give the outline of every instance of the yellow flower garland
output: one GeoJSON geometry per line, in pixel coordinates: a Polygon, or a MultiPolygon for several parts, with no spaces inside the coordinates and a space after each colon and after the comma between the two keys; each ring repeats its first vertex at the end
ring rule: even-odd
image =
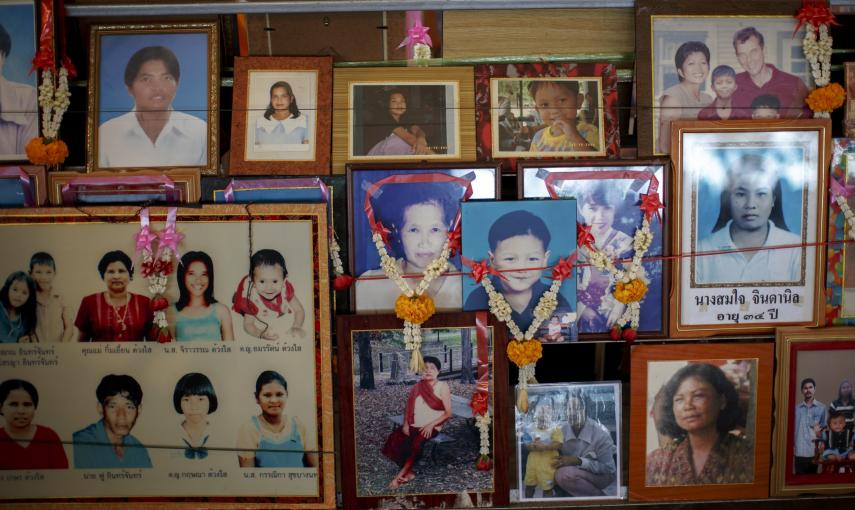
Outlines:
{"type": "Polygon", "coordinates": [[[509,342],[506,349],[509,360],[521,367],[525,365],[536,363],[542,356],[542,345],[540,341],[533,339],[520,341],[515,339],[509,342]]]}
{"type": "Polygon", "coordinates": [[[640,301],[645,295],[647,291],[647,286],[644,281],[639,278],[635,278],[626,283],[622,282],[616,282],[613,294],[618,301],[624,304],[640,301]]]}
{"type": "Polygon", "coordinates": [[[421,324],[430,318],[435,312],[435,306],[431,297],[426,294],[411,297],[401,293],[397,299],[395,305],[396,316],[400,319],[416,324],[421,324]]]}

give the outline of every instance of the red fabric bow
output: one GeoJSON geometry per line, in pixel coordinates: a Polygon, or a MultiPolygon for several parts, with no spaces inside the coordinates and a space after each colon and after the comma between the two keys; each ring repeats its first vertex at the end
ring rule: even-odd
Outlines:
{"type": "Polygon", "coordinates": [[[488,262],[485,260],[480,262],[474,263],[472,267],[472,277],[476,283],[480,283],[484,276],[490,273],[490,267],[488,266],[488,262]]]}
{"type": "Polygon", "coordinates": [[[591,226],[585,225],[577,222],[577,246],[581,248],[581,247],[585,247],[589,249],[594,249],[595,238],[591,233],[591,226]]]}
{"type": "Polygon", "coordinates": [[[377,221],[372,232],[380,234],[381,238],[385,245],[390,246],[390,239],[391,231],[383,225],[381,221],[377,221]]]}
{"type": "Polygon", "coordinates": [[[810,24],[817,28],[821,25],[839,25],[836,21],[834,16],[830,8],[825,0],[803,0],[801,9],[799,8],[795,17],[799,21],[794,31],[794,36],[804,24],[810,24]]]}
{"type": "Polygon", "coordinates": [[[451,257],[454,257],[461,248],[462,242],[461,243],[462,237],[461,232],[459,224],[456,228],[452,230],[448,233],[449,245],[449,252],[451,257]]]}
{"type": "Polygon", "coordinates": [[[664,208],[664,205],[661,201],[658,192],[650,192],[646,194],[641,194],[641,203],[640,208],[644,213],[645,217],[649,222],[654,215],[662,222],[659,210],[664,208]]]}
{"type": "Polygon", "coordinates": [[[565,259],[560,258],[558,263],[553,266],[551,277],[554,280],[564,280],[572,276],[573,272],[573,267],[577,257],[577,253],[575,251],[565,259]]]}
{"type": "Polygon", "coordinates": [[[483,415],[487,412],[488,408],[488,402],[489,398],[487,393],[483,392],[475,392],[472,397],[470,403],[470,407],[475,415],[483,415]]]}

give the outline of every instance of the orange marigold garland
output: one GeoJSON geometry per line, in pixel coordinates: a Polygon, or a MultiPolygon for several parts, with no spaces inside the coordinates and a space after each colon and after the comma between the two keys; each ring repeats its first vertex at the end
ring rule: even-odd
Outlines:
{"type": "Polygon", "coordinates": [[[46,139],[42,137],[37,137],[30,140],[26,146],[26,153],[29,161],[34,164],[39,165],[55,166],[60,164],[68,157],[69,151],[67,145],[60,139],[56,138],[46,143],[46,139]]]}
{"type": "Polygon", "coordinates": [[[846,97],[846,93],[842,86],[837,83],[832,83],[815,89],[810,92],[805,101],[812,111],[817,113],[822,112],[828,113],[840,107],[844,104],[846,97]]]}

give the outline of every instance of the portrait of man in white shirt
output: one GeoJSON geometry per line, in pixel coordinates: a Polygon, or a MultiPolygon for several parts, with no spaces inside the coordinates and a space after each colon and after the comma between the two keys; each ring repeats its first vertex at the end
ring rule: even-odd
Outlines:
{"type": "MultiPolygon", "coordinates": [[[[784,204],[781,179],[777,168],[758,154],[745,153],[727,171],[727,178],[721,193],[719,214],[711,232],[698,232],[699,241],[694,251],[699,254],[713,252],[717,254],[695,256],[692,284],[720,284],[738,286],[742,284],[775,283],[799,285],[804,283],[804,250],[798,225],[788,226],[784,214],[784,207],[802,209],[801,202],[784,204]]],[[[699,193],[698,202],[704,198],[699,193]]]]}
{"type": "Polygon", "coordinates": [[[35,39],[32,3],[25,5],[13,4],[0,6],[0,60],[0,160],[26,159],[25,149],[28,142],[38,136],[38,116],[37,91],[33,84],[38,73],[28,74],[34,53],[35,39]]]}
{"type": "Polygon", "coordinates": [[[136,51],[129,59],[124,69],[124,84],[134,104],[131,111],[102,123],[98,130],[98,168],[164,167],[191,166],[205,167],[208,163],[208,126],[206,121],[194,115],[173,109],[173,102],[181,84],[181,65],[174,51],[167,46],[146,46],[136,51]]]}

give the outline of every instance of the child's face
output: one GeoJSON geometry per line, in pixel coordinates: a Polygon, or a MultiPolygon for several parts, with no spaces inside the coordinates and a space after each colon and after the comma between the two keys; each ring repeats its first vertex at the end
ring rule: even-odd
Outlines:
{"type": "Polygon", "coordinates": [[[722,99],[727,99],[731,97],[737,88],[734,77],[729,75],[718,76],[713,82],[712,87],[717,96],[722,99]]]}
{"type": "Polygon", "coordinates": [[[610,205],[589,203],[587,202],[582,205],[581,213],[586,224],[592,226],[592,232],[596,239],[609,231],[613,224],[615,216],[615,208],[610,205]]]}
{"type": "Polygon", "coordinates": [[[566,88],[554,83],[548,82],[538,88],[534,97],[536,109],[541,116],[545,124],[550,125],[556,121],[560,120],[570,123],[575,123],[578,105],[582,101],[578,94],[574,94],[566,88]]]}
{"type": "Polygon", "coordinates": [[[829,426],[832,431],[837,432],[841,432],[845,427],[845,416],[839,416],[829,420],[829,426]]]}
{"type": "Polygon", "coordinates": [[[393,115],[399,116],[405,114],[407,106],[405,97],[399,93],[394,93],[390,96],[388,105],[389,109],[389,112],[393,115]]]}
{"type": "Polygon", "coordinates": [[[48,290],[52,287],[52,282],[55,276],[55,271],[52,266],[45,264],[34,264],[32,270],[30,271],[30,275],[37,285],[38,289],[43,290],[48,290]]]}
{"type": "Polygon", "coordinates": [[[766,107],[759,107],[753,109],[752,114],[752,119],[775,119],[779,118],[779,114],[777,109],[766,107]]]}
{"type": "Polygon", "coordinates": [[[14,309],[22,307],[26,303],[30,296],[28,287],[25,281],[17,280],[12,282],[9,288],[9,302],[14,309]]]}
{"type": "Polygon", "coordinates": [[[448,233],[445,223],[443,210],[435,203],[423,203],[413,205],[407,208],[403,216],[404,222],[400,233],[406,262],[414,268],[408,268],[408,271],[423,269],[432,261],[438,257],[448,233]]]}
{"type": "Polygon", "coordinates": [[[278,111],[286,111],[289,109],[291,102],[291,97],[286,88],[282,87],[278,87],[273,89],[271,93],[271,103],[274,109],[278,111]]]}
{"type": "Polygon", "coordinates": [[[256,267],[253,271],[253,284],[259,294],[267,299],[274,299],[282,290],[285,280],[283,268],[277,264],[276,266],[264,265],[256,267]]]}
{"type": "Polygon", "coordinates": [[[209,398],[205,395],[185,395],[181,398],[180,405],[183,415],[189,420],[205,418],[208,414],[210,407],[209,398]]]}
{"type": "MultiPolygon", "coordinates": [[[[512,237],[498,242],[495,251],[489,254],[493,265],[498,271],[538,267],[545,267],[549,256],[549,251],[544,249],[542,241],[533,235],[527,234],[512,237]]],[[[502,273],[507,280],[502,280],[502,284],[505,289],[516,292],[521,292],[529,289],[541,279],[542,268],[528,271],[514,271],[502,273]]]]}

